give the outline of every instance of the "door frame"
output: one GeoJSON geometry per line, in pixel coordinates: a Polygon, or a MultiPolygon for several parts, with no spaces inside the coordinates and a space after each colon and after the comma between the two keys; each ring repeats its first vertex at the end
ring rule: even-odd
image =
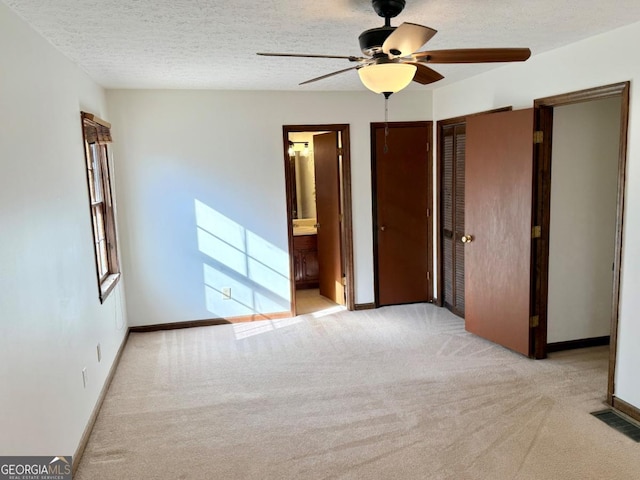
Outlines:
{"type": "Polygon", "coordinates": [[[613,293],[611,313],[610,351],[607,396],[607,403],[617,408],[615,394],[615,372],[617,357],[617,345],[622,257],[623,227],[626,175],[630,81],[613,84],[534,100],[534,115],[535,129],[542,132],[542,143],[534,144],[534,177],[532,227],[541,225],[541,237],[532,244],[532,258],[531,301],[532,315],[539,316],[539,325],[532,337],[534,358],[545,358],[547,353],[547,313],[548,291],[550,208],[551,201],[551,166],[553,122],[553,111],[555,107],[602,99],[620,97],[621,103],[620,133],[619,142],[616,229],[613,277],[613,293]]]}
{"type": "Polygon", "coordinates": [[[435,196],[435,207],[436,249],[437,278],[435,296],[433,300],[434,304],[440,307],[444,307],[443,290],[443,283],[444,279],[443,272],[443,246],[441,222],[442,222],[442,174],[444,166],[443,144],[443,133],[444,127],[461,124],[466,124],[467,118],[473,117],[479,115],[509,111],[513,110],[512,105],[494,109],[441,120],[438,120],[436,124],[437,150],[435,196]]]}
{"type": "Polygon", "coordinates": [[[334,131],[339,133],[342,145],[341,150],[342,160],[339,165],[340,177],[339,187],[342,199],[341,248],[345,279],[345,297],[347,310],[355,310],[355,302],[354,263],[353,246],[351,176],[350,141],[349,124],[323,124],[319,125],[283,125],[283,150],[286,193],[287,224],[289,257],[290,290],[291,300],[291,315],[296,316],[296,293],[294,263],[293,232],[292,222],[293,210],[293,186],[295,182],[290,164],[290,158],[288,154],[289,142],[289,133],[302,132],[321,132],[334,131]]]}
{"type": "Polygon", "coordinates": [[[434,225],[433,220],[434,216],[433,199],[433,121],[377,122],[370,123],[371,161],[372,224],[373,234],[373,256],[374,302],[375,308],[379,307],[378,252],[378,234],[377,209],[377,180],[375,132],[377,128],[396,127],[413,127],[425,126],[428,131],[428,143],[426,173],[427,173],[427,202],[430,212],[427,223],[427,239],[432,245],[432,247],[428,253],[427,263],[428,267],[427,294],[427,302],[434,302],[433,292],[433,230],[434,225]]]}

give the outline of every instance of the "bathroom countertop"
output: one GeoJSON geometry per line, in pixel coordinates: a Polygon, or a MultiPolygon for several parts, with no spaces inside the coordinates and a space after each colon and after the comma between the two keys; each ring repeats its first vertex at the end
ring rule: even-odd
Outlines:
{"type": "Polygon", "coordinates": [[[294,226],[293,231],[293,235],[296,236],[309,235],[313,235],[317,234],[317,230],[315,226],[294,226]]]}

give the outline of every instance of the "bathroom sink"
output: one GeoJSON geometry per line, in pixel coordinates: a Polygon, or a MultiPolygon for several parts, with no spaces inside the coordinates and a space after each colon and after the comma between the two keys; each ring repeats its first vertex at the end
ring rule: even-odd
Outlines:
{"type": "Polygon", "coordinates": [[[297,226],[299,225],[294,225],[293,232],[293,236],[308,235],[317,234],[317,230],[315,226],[303,225],[297,226]]]}

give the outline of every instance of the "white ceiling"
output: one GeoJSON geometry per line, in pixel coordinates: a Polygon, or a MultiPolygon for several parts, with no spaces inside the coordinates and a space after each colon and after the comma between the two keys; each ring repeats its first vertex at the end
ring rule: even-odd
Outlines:
{"type": "MultiPolygon", "coordinates": [[[[269,90],[364,90],[355,71],[350,72],[308,85],[297,86],[302,81],[350,66],[348,60],[257,57],[255,52],[284,52],[347,55],[359,55],[358,35],[365,30],[383,25],[384,20],[376,15],[368,0],[155,0],[1,0],[69,58],[82,67],[97,82],[107,88],[171,88],[269,90]]],[[[635,22],[640,21],[640,0],[407,0],[407,7],[391,24],[397,25],[405,21],[426,25],[439,31],[424,49],[499,47],[530,47],[533,55],[635,22]]],[[[435,86],[474,75],[500,65],[433,65],[446,78],[435,86]]],[[[415,84],[412,88],[429,88],[415,84]]]]}

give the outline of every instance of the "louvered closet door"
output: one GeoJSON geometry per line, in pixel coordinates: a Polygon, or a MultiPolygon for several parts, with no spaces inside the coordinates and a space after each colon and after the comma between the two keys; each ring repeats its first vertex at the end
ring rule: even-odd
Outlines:
{"type": "Polygon", "coordinates": [[[465,305],[464,278],[464,244],[460,241],[465,231],[464,211],[465,205],[465,149],[466,141],[465,124],[445,126],[442,130],[441,146],[442,176],[441,182],[442,186],[442,230],[441,235],[443,271],[443,289],[444,305],[454,313],[464,318],[465,305]]]}

